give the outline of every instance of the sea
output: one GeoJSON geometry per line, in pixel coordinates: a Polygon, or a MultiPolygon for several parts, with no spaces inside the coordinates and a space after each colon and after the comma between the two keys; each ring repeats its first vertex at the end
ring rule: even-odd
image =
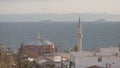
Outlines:
{"type": "MultiPolygon", "coordinates": [[[[77,38],[78,30],[77,25],[78,27],[78,22],[0,22],[0,40],[4,45],[6,47],[10,47],[12,49],[17,52],[19,47],[20,47],[21,43],[30,42],[31,42],[31,40],[37,39],[38,32],[40,34],[41,38],[43,38],[50,41],[60,48],[62,49],[60,50],[66,50],[75,47],[77,44],[77,38]]],[[[93,49],[97,50],[102,47],[116,46],[120,45],[120,22],[100,22],[94,21],[96,22],[82,22],[83,41],[83,50],[89,50],[93,49]]]]}

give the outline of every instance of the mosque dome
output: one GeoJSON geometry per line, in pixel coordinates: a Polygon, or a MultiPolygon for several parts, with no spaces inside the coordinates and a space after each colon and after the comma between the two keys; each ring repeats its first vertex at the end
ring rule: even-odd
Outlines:
{"type": "Polygon", "coordinates": [[[43,39],[43,37],[42,39],[38,33],[38,38],[34,40],[28,42],[28,41],[23,44],[25,45],[54,45],[51,41],[43,39]]]}

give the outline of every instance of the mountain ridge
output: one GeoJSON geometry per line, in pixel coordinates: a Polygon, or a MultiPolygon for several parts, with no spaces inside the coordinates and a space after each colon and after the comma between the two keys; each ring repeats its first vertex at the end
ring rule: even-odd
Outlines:
{"type": "Polygon", "coordinates": [[[61,14],[55,14],[51,13],[45,14],[39,14],[35,13],[37,14],[0,14],[0,22],[35,22],[47,20],[54,21],[77,21],[80,16],[82,22],[83,21],[95,21],[101,19],[105,19],[107,21],[120,21],[120,15],[115,14],[101,13],[75,13],[61,14]]]}

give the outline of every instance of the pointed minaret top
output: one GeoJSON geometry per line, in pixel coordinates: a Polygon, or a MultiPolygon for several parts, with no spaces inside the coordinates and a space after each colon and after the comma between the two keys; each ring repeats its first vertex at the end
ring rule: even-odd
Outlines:
{"type": "Polygon", "coordinates": [[[80,30],[80,18],[79,16],[79,22],[78,27],[80,30]]]}

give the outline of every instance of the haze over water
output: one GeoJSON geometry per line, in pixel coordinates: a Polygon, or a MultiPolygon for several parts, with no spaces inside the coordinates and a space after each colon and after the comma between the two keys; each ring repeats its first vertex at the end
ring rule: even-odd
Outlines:
{"type": "MultiPolygon", "coordinates": [[[[77,26],[78,22],[25,22],[13,23],[7,22],[9,23],[0,23],[0,40],[2,40],[6,47],[7,46],[12,47],[15,51],[17,50],[21,43],[22,42],[26,43],[30,42],[35,39],[37,39],[37,34],[39,33],[43,39],[49,40],[54,43],[59,47],[63,49],[68,49],[77,45],[77,26]]],[[[105,22],[107,23],[99,22],[93,22],[85,23],[87,22],[82,22],[83,32],[83,48],[84,50],[89,49],[95,48],[97,49],[101,47],[107,47],[115,45],[118,45],[120,42],[120,22],[114,23],[116,22],[105,22]]]]}

